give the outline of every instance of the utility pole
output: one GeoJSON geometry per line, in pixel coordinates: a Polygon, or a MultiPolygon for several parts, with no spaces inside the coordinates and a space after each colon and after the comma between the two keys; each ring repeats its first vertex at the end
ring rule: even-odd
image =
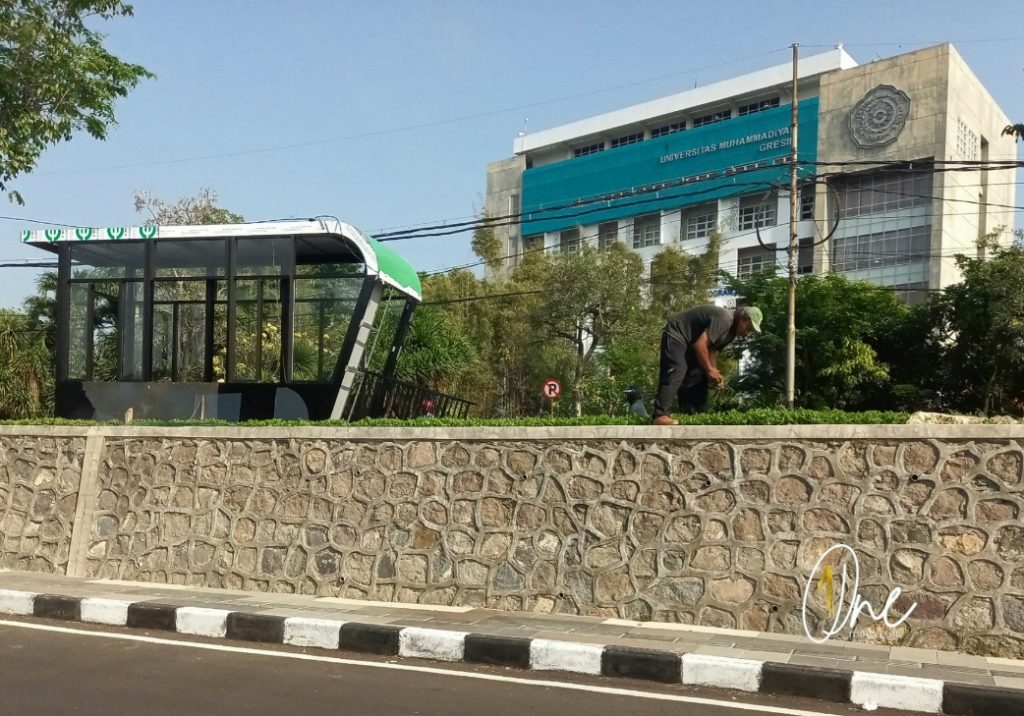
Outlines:
{"type": "Polygon", "coordinates": [[[795,405],[796,322],[797,255],[798,249],[797,227],[799,204],[797,173],[798,127],[798,43],[793,43],[792,48],[792,65],[793,69],[792,90],[791,141],[790,166],[790,219],[789,223],[790,235],[788,259],[789,259],[789,283],[787,345],[787,372],[786,387],[788,408],[793,409],[795,405]]]}

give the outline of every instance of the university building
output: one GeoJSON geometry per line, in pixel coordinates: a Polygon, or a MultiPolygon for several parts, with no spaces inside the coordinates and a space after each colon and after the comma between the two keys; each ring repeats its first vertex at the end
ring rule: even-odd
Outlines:
{"type": "MultiPolygon", "coordinates": [[[[792,65],[788,63],[516,138],[512,157],[488,164],[486,210],[489,217],[521,215],[521,221],[495,227],[506,257],[495,271],[509,273],[529,251],[574,251],[585,241],[601,248],[620,240],[648,261],[669,245],[695,255],[705,250],[710,232],[718,230],[724,238],[719,267],[739,277],[774,266],[785,275],[789,240],[792,65]]],[[[841,48],[801,58],[798,65],[799,269],[801,274],[834,272],[893,288],[911,302],[959,280],[955,254],[979,255],[978,238],[1013,223],[1014,169],[951,171],[951,163],[1016,159],[1014,140],[1000,133],[1011,122],[950,43],[861,65],[841,48]]]]}

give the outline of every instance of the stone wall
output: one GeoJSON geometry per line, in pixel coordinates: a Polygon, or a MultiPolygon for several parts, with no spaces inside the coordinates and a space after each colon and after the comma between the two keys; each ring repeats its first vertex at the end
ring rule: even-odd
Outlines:
{"type": "Polygon", "coordinates": [[[84,438],[59,438],[30,435],[0,435],[0,568],[27,570],[63,574],[68,562],[85,447],[84,438]]]}
{"type": "MultiPolygon", "coordinates": [[[[896,585],[904,589],[895,613],[917,602],[912,619],[895,631],[862,623],[853,638],[1006,656],[1024,657],[1024,543],[1021,426],[929,426],[686,428],[685,439],[667,438],[675,431],[641,428],[431,430],[227,429],[186,430],[98,429],[106,435],[82,489],[93,496],[86,530],[79,531],[82,576],[374,599],[689,622],[728,628],[801,633],[801,600],[809,572],[823,551],[840,542],[856,548],[862,573],[860,593],[878,608],[896,585]]],[[[27,447],[18,453],[31,449],[54,468],[79,448],[27,447]]],[[[0,514],[33,514],[32,500],[23,495],[0,502],[0,514]]],[[[23,471],[42,491],[54,470],[23,471]]]]}

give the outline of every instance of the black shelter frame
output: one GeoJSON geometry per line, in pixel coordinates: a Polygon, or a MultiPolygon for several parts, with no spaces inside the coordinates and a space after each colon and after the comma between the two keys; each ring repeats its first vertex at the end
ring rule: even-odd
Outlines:
{"type": "MultiPolygon", "coordinates": [[[[175,419],[218,418],[232,421],[270,418],[411,417],[426,411],[405,400],[401,415],[388,408],[399,385],[393,375],[419,297],[386,285],[377,272],[368,271],[359,243],[339,234],[247,235],[235,228],[221,236],[198,232],[194,236],[112,241],[58,241],[43,247],[58,254],[56,337],[56,411],[62,417],[119,419],[131,408],[136,418],[175,419]],[[402,306],[393,334],[381,341],[386,306],[402,306]],[[386,354],[379,372],[366,372],[374,357],[366,351],[368,335],[386,354]]],[[[421,401],[425,407],[438,403],[429,397],[421,401]]],[[[452,410],[459,407],[464,401],[453,399],[452,410]]]]}

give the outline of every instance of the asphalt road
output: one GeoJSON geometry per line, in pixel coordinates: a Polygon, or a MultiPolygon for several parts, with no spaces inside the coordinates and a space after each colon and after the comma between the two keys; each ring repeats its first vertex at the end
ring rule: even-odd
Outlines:
{"type": "Polygon", "coordinates": [[[584,716],[643,714],[649,716],[842,716],[859,713],[853,708],[804,700],[769,699],[619,680],[553,675],[540,677],[516,670],[450,668],[429,662],[366,659],[358,655],[259,646],[247,643],[178,638],[173,635],[122,630],[93,629],[35,620],[23,622],[33,628],[0,620],[0,716],[58,716],[62,714],[227,716],[274,714],[329,714],[333,716],[523,716],[529,714],[584,716]]]}

